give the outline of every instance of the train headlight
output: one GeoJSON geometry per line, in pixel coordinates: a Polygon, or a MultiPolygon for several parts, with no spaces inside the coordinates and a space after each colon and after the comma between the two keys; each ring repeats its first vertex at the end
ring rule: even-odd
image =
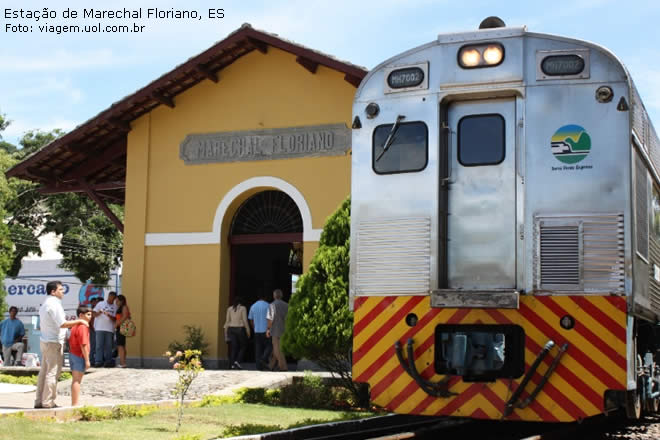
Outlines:
{"type": "Polygon", "coordinates": [[[502,61],[503,55],[502,47],[498,45],[490,45],[484,50],[483,55],[484,61],[489,65],[497,65],[502,61]]]}
{"type": "Polygon", "coordinates": [[[465,50],[461,50],[460,57],[460,62],[463,67],[474,67],[478,66],[481,60],[481,55],[478,50],[474,49],[467,49],[465,50]]]}
{"type": "Polygon", "coordinates": [[[498,43],[488,43],[481,45],[470,45],[464,46],[459,50],[458,57],[458,61],[460,66],[466,69],[484,67],[493,67],[498,65],[504,60],[504,49],[502,45],[498,43]]]}

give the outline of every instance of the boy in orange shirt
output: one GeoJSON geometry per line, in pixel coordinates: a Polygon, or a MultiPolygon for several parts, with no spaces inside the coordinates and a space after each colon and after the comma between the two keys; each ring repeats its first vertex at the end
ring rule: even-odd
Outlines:
{"type": "MultiPolygon", "coordinates": [[[[69,343],[70,350],[69,357],[72,376],[71,392],[72,406],[77,406],[79,399],[82,379],[86,369],[90,368],[90,362],[89,358],[90,348],[89,331],[88,327],[81,324],[72,327],[69,343]]],[[[92,317],[92,310],[86,306],[79,306],[77,309],[77,315],[79,319],[83,319],[89,322],[92,317]]]]}

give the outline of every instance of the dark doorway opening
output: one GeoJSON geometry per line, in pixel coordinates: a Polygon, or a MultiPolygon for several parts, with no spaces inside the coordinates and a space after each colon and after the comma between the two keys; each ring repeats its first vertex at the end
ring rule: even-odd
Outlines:
{"type": "Polygon", "coordinates": [[[252,304],[258,300],[261,293],[265,294],[268,301],[272,301],[272,293],[274,289],[279,288],[284,292],[284,301],[289,301],[291,290],[291,275],[288,271],[288,262],[293,243],[280,243],[278,244],[232,244],[231,250],[232,254],[232,262],[235,269],[232,277],[234,294],[242,297],[248,310],[252,304]]]}
{"type": "MultiPolygon", "coordinates": [[[[248,310],[259,298],[260,294],[265,294],[267,302],[272,302],[272,291],[278,288],[283,291],[285,301],[289,302],[292,290],[292,275],[301,273],[302,263],[302,218],[295,202],[285,193],[278,191],[264,191],[251,197],[239,207],[233,220],[229,239],[231,246],[231,258],[230,305],[236,296],[241,296],[248,310]]],[[[244,362],[254,362],[254,338],[251,338],[244,362]]]]}

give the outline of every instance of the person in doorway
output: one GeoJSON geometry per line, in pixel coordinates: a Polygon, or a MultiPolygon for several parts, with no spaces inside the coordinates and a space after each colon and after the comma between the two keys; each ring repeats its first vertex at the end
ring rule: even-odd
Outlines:
{"type": "Polygon", "coordinates": [[[94,317],[94,327],[96,335],[95,360],[94,367],[114,367],[115,362],[112,354],[114,341],[115,323],[117,307],[115,303],[116,296],[116,292],[112,291],[108,293],[108,300],[101,301],[95,306],[93,311],[94,317]]]}
{"type": "Polygon", "coordinates": [[[118,295],[116,300],[117,304],[117,308],[115,324],[116,332],[116,341],[119,357],[119,368],[126,368],[126,356],[127,352],[126,347],[126,336],[120,333],[120,328],[122,323],[131,317],[130,310],[127,304],[126,297],[122,294],[118,295]]]}
{"type": "Polygon", "coordinates": [[[230,363],[232,369],[242,369],[240,362],[242,362],[247,346],[250,335],[250,328],[247,317],[247,311],[240,296],[234,297],[233,305],[227,309],[226,320],[224,325],[225,333],[229,335],[229,339],[231,344],[230,363]]]}
{"type": "Polygon", "coordinates": [[[269,368],[275,372],[277,367],[281,371],[287,371],[288,369],[285,357],[281,349],[281,339],[284,333],[286,317],[288,310],[288,304],[282,300],[283,294],[281,289],[274,289],[273,296],[274,301],[270,305],[267,314],[267,327],[266,336],[272,339],[272,345],[273,349],[271,358],[269,364],[269,368]]]}
{"type": "MultiPolygon", "coordinates": [[[[90,351],[90,338],[89,327],[81,324],[78,324],[72,328],[69,340],[70,354],[69,358],[72,377],[71,390],[71,406],[78,406],[81,389],[81,384],[85,371],[91,367],[89,355],[90,351]]],[[[86,306],[79,306],[76,312],[79,319],[89,322],[92,318],[93,313],[91,308],[86,306]]]]}
{"type": "Polygon", "coordinates": [[[38,378],[34,408],[52,408],[57,407],[55,401],[57,393],[57,381],[63,365],[63,349],[66,330],[80,324],[88,327],[88,321],[81,319],[67,321],[61,300],[64,294],[64,290],[60,281],[52,281],[46,284],[47,297],[40,307],[39,313],[41,336],[40,335],[41,363],[38,378]]]}
{"type": "Polygon", "coordinates": [[[255,337],[255,360],[257,370],[262,370],[268,362],[266,355],[267,348],[271,341],[266,336],[267,325],[268,323],[266,318],[269,306],[268,302],[266,300],[266,296],[263,292],[260,293],[258,301],[251,306],[249,311],[248,318],[255,337]]]}
{"type": "Polygon", "coordinates": [[[23,323],[17,318],[18,308],[12,305],[9,310],[9,316],[10,317],[0,322],[0,341],[2,345],[3,358],[5,366],[22,365],[22,357],[24,349],[23,338],[25,335],[25,331],[23,323]],[[12,363],[12,351],[16,351],[15,363],[12,363]]]}
{"type": "MultiPolygon", "coordinates": [[[[92,316],[89,325],[90,352],[89,355],[91,365],[95,365],[96,336],[94,328],[94,324],[95,318],[92,311],[92,316]]],[[[90,307],[93,312],[95,307],[102,298],[94,296],[90,301],[90,307]]]]}

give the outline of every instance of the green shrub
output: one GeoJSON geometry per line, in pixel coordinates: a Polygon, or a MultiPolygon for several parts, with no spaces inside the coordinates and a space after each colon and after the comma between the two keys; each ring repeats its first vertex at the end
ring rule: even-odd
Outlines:
{"type": "Polygon", "coordinates": [[[239,425],[230,425],[224,429],[221,435],[223,437],[233,437],[245,435],[253,435],[276,431],[282,430],[282,427],[278,425],[269,425],[247,424],[241,424],[239,425]]]}
{"type": "MultiPolygon", "coordinates": [[[[24,385],[31,385],[36,386],[38,381],[38,375],[16,376],[9,374],[0,374],[0,382],[5,383],[24,385]]],[[[63,372],[58,379],[60,381],[71,379],[72,375],[66,372],[63,372]]]]}
{"type": "Polygon", "coordinates": [[[201,327],[197,326],[183,325],[185,336],[184,342],[180,342],[176,340],[170,343],[168,347],[169,351],[173,353],[184,352],[187,350],[200,350],[202,359],[208,352],[209,343],[205,340],[205,336],[201,327]]]}
{"type": "Polygon", "coordinates": [[[37,375],[23,376],[16,376],[5,374],[0,374],[0,382],[13,384],[28,385],[35,385],[36,387],[37,381],[37,375]]]}
{"type": "Polygon", "coordinates": [[[228,404],[237,403],[237,397],[233,396],[205,395],[200,402],[194,404],[193,407],[214,407],[223,405],[228,404]]]}
{"type": "Polygon", "coordinates": [[[104,409],[91,406],[84,406],[75,410],[74,414],[82,421],[97,421],[113,419],[118,420],[126,418],[143,417],[158,409],[155,405],[134,406],[126,405],[114,406],[112,409],[104,409]]]}
{"type": "Polygon", "coordinates": [[[157,407],[154,405],[136,406],[126,405],[121,405],[113,407],[112,412],[112,419],[135,418],[140,418],[145,416],[157,410],[157,407]]]}
{"type": "Polygon", "coordinates": [[[310,373],[306,372],[302,380],[294,382],[281,388],[279,401],[281,405],[315,409],[319,409],[332,408],[334,399],[331,388],[324,384],[321,378],[310,373]]]}
{"type": "Polygon", "coordinates": [[[279,405],[280,401],[281,392],[280,389],[268,389],[266,392],[266,397],[265,404],[272,405],[279,405]]]}
{"type": "Polygon", "coordinates": [[[23,419],[25,418],[25,414],[23,411],[19,411],[15,413],[10,413],[4,416],[4,418],[14,418],[23,419]]]}
{"type": "Polygon", "coordinates": [[[266,390],[263,388],[242,388],[236,391],[237,397],[237,401],[241,403],[262,404],[266,403],[266,390]]]}
{"type": "Polygon", "coordinates": [[[296,286],[296,294],[292,296],[289,305],[282,345],[285,352],[297,358],[305,358],[313,360],[323,368],[339,378],[341,385],[350,391],[354,396],[354,400],[360,402],[360,406],[366,407],[369,403],[369,396],[360,385],[354,383],[351,376],[351,363],[350,356],[352,349],[353,315],[349,308],[349,279],[350,217],[351,201],[349,196],[327,220],[323,228],[318,247],[309,265],[308,269],[299,279],[296,286]]]}
{"type": "Polygon", "coordinates": [[[84,406],[79,408],[74,411],[74,414],[79,417],[79,420],[84,421],[98,421],[110,419],[112,418],[112,411],[110,410],[98,408],[91,406],[84,406]]]}
{"type": "Polygon", "coordinates": [[[326,420],[316,419],[306,418],[306,419],[288,426],[287,429],[291,429],[303,427],[311,425],[327,423],[329,422],[326,420]]]}
{"type": "Polygon", "coordinates": [[[174,438],[174,440],[202,440],[202,436],[199,434],[184,434],[174,438]]]}

